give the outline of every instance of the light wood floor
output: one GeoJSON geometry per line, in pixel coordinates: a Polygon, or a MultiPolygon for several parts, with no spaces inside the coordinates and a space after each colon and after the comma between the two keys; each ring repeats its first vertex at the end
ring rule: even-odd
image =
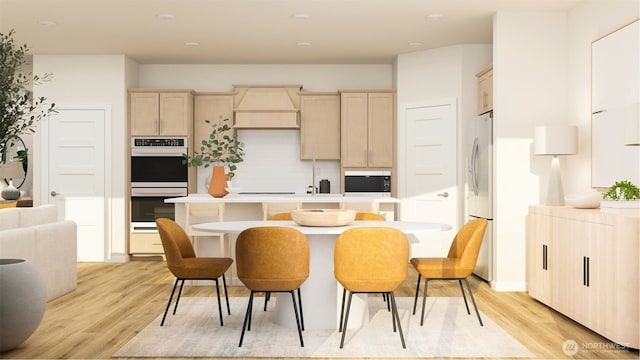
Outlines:
{"type": "MultiPolygon", "coordinates": [[[[107,359],[164,311],[173,280],[163,261],[132,261],[127,263],[82,263],[78,265],[79,273],[78,289],[73,292],[48,303],[44,319],[36,332],[18,348],[0,355],[2,359],[107,359]]],[[[547,359],[570,358],[562,352],[563,341],[571,339],[591,350],[582,349],[572,358],[597,359],[638,359],[638,351],[617,348],[601,337],[528,297],[526,293],[512,292],[493,292],[486,283],[473,278],[471,282],[480,310],[526,346],[539,358],[547,359]]],[[[456,282],[431,282],[429,296],[459,296],[459,288],[456,282]]],[[[185,287],[184,296],[215,296],[214,286],[185,287]]],[[[395,296],[413,296],[417,274],[411,269],[408,279],[395,296]]],[[[248,296],[248,291],[239,285],[228,288],[231,296],[248,296]]]]}

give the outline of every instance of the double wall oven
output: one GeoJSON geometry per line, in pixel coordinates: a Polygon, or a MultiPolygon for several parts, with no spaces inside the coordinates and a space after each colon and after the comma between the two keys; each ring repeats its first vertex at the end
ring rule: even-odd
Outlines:
{"type": "Polygon", "coordinates": [[[182,163],[183,155],[187,153],[187,137],[160,138],[156,137],[137,137],[131,139],[131,170],[130,209],[131,237],[142,234],[157,233],[155,219],[161,217],[175,219],[175,205],[163,202],[168,198],[184,196],[188,195],[188,167],[182,163]]]}

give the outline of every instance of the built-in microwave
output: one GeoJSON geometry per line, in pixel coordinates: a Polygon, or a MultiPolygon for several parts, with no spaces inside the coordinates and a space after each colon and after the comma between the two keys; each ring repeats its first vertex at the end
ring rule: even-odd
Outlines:
{"type": "Polygon", "coordinates": [[[391,172],[382,170],[361,170],[356,171],[345,171],[344,176],[344,185],[345,195],[366,195],[387,196],[391,196],[391,172]]]}

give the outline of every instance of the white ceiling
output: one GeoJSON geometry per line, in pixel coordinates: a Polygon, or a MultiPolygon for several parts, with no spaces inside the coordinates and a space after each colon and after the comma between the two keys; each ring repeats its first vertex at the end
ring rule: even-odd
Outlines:
{"type": "Polygon", "coordinates": [[[583,0],[0,0],[0,33],[6,34],[14,28],[16,44],[28,44],[32,54],[125,54],[140,63],[203,63],[207,64],[306,63],[392,63],[398,54],[463,43],[492,43],[492,15],[498,10],[521,11],[567,11],[583,0]],[[444,15],[441,21],[428,22],[425,16],[436,13],[444,15]],[[174,20],[162,20],[157,17],[161,14],[175,15],[174,20]],[[38,23],[43,20],[54,21],[56,26],[43,26],[38,23]],[[307,14],[307,20],[295,20],[294,14],[307,14]],[[301,48],[295,45],[300,42],[309,42],[312,46],[301,48]],[[421,42],[421,46],[411,47],[409,42],[421,42]],[[198,42],[199,46],[186,46],[187,42],[198,42]]]}

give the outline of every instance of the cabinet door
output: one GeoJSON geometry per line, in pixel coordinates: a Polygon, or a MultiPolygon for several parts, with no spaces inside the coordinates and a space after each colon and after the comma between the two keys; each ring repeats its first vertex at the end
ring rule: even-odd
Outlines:
{"type": "Polygon", "coordinates": [[[368,96],[368,134],[367,165],[370,167],[392,167],[394,163],[394,114],[395,110],[393,93],[370,93],[368,96]]]}
{"type": "Polygon", "coordinates": [[[343,93],[341,96],[341,161],[343,167],[366,167],[368,153],[367,149],[368,135],[368,98],[367,93],[343,93]]]}
{"type": "Polygon", "coordinates": [[[530,296],[543,303],[551,306],[551,284],[552,278],[551,273],[554,269],[554,264],[549,261],[555,259],[550,252],[553,248],[551,242],[551,217],[533,213],[529,213],[528,222],[527,251],[527,276],[528,292],[530,296]]]}
{"type": "Polygon", "coordinates": [[[478,78],[478,88],[477,111],[478,114],[482,114],[487,112],[493,110],[493,71],[489,70],[478,78]]]}
{"type": "Polygon", "coordinates": [[[188,93],[160,93],[159,97],[160,101],[159,116],[159,135],[176,136],[189,136],[189,132],[191,117],[192,96],[188,93]]]}
{"type": "Polygon", "coordinates": [[[225,119],[233,120],[233,95],[195,95],[194,100],[194,150],[199,152],[203,140],[208,139],[212,129],[212,124],[221,122],[225,119]],[[212,121],[208,125],[205,120],[212,121]]]}
{"type": "Polygon", "coordinates": [[[130,128],[132,136],[154,136],[158,134],[159,102],[159,93],[130,93],[130,128]]]}
{"type": "Polygon", "coordinates": [[[300,102],[301,119],[300,134],[301,160],[310,160],[314,157],[319,160],[340,160],[340,97],[336,94],[330,95],[300,95],[300,102]]]}

